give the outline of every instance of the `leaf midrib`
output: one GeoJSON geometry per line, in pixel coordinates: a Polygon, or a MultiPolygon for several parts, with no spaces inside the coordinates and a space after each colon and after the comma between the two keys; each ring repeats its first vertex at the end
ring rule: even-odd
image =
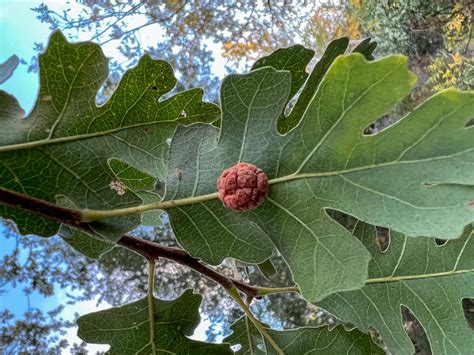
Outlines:
{"type": "MultiPolygon", "coordinates": [[[[3,146],[0,146],[0,153],[18,150],[36,148],[47,145],[50,145],[73,141],[77,141],[109,135],[124,130],[147,126],[156,124],[176,122],[182,117],[178,114],[175,118],[167,120],[155,120],[151,122],[144,122],[122,126],[112,129],[104,131],[82,134],[56,138],[47,138],[40,140],[15,144],[3,146]]],[[[184,107],[185,109],[196,97],[197,93],[187,101],[184,107]]],[[[91,123],[104,114],[102,113],[92,119],[87,129],[91,128],[91,123]]],[[[143,93],[132,105],[133,108],[140,101],[143,96],[143,93]]],[[[122,124],[130,109],[121,117],[121,124],[122,124]]],[[[190,115],[185,117],[191,118],[195,116],[200,116],[200,114],[195,115],[190,115]]],[[[193,91],[193,89],[179,93],[181,94],[193,91]]],[[[168,105],[164,105],[163,109],[168,105]]]]}
{"type": "Polygon", "coordinates": [[[460,274],[474,273],[474,268],[470,269],[452,270],[448,271],[435,273],[422,274],[412,275],[392,276],[377,278],[371,278],[367,279],[366,284],[388,283],[393,282],[401,282],[405,281],[425,279],[429,279],[437,277],[442,277],[460,274]]]}
{"type": "Polygon", "coordinates": [[[354,168],[325,172],[313,173],[303,173],[299,174],[295,172],[291,174],[277,178],[269,180],[269,184],[276,184],[286,182],[297,179],[309,178],[324,177],[329,177],[336,176],[373,169],[397,165],[398,164],[414,164],[427,162],[439,160],[452,158],[469,152],[474,150],[474,148],[470,148],[465,150],[451,154],[436,157],[432,157],[423,159],[410,160],[404,161],[400,161],[396,160],[382,163],[356,167],[354,168]]]}
{"type": "Polygon", "coordinates": [[[95,138],[103,136],[111,135],[117,132],[124,130],[153,125],[156,124],[169,123],[176,122],[180,118],[178,117],[175,119],[160,121],[146,122],[130,125],[109,130],[105,131],[90,133],[57,138],[49,139],[45,139],[29,142],[22,143],[3,146],[0,146],[0,153],[19,150],[37,148],[45,146],[74,141],[79,141],[91,138],[95,138]]]}

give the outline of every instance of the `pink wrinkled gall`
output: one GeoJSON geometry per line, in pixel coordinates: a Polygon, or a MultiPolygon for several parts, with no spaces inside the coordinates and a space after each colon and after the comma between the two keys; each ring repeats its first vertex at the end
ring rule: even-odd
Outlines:
{"type": "Polygon", "coordinates": [[[264,202],[268,191],[268,177],[263,171],[252,164],[248,163],[239,163],[229,168],[224,170],[218,179],[218,184],[219,198],[225,207],[238,212],[256,208],[264,202]]]}

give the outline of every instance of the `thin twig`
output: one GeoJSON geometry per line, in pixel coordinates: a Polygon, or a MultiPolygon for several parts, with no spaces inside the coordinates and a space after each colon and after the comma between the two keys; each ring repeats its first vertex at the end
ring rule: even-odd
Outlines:
{"type": "Polygon", "coordinates": [[[115,25],[121,20],[125,17],[129,15],[143,5],[145,4],[143,3],[139,3],[133,7],[129,10],[124,13],[120,16],[117,17],[116,21],[109,25],[103,30],[99,33],[97,33],[89,40],[92,41],[98,38],[103,34],[106,32],[115,25]]]}
{"type": "Polygon", "coordinates": [[[243,300],[240,296],[236,288],[231,289],[227,291],[229,295],[242,309],[245,313],[247,317],[253,324],[257,329],[261,335],[263,337],[269,342],[279,355],[284,355],[283,351],[270,335],[268,333],[266,329],[255,317],[252,313],[249,307],[243,300]]]}
{"type": "Polygon", "coordinates": [[[252,297],[259,297],[259,287],[249,285],[241,281],[222,274],[193,257],[185,251],[181,249],[172,247],[167,247],[128,235],[124,235],[117,243],[147,258],[152,258],[156,259],[161,258],[165,258],[190,268],[221,285],[224,289],[228,290],[234,287],[238,288],[239,290],[252,297]]]}
{"type": "MultiPolygon", "coordinates": [[[[161,23],[164,23],[170,20],[175,16],[181,12],[187,4],[187,0],[183,3],[183,5],[170,15],[166,17],[149,21],[141,25],[121,33],[122,38],[127,35],[133,32],[139,31],[141,29],[150,25],[161,23]]],[[[110,39],[105,41],[99,44],[103,45],[114,40],[116,40],[119,38],[110,38],[110,39]]]]}
{"type": "Polygon", "coordinates": [[[47,218],[58,223],[62,223],[89,233],[94,233],[90,226],[86,223],[82,221],[82,212],[79,210],[61,207],[52,203],[29,196],[7,189],[0,187],[0,204],[15,208],[17,208],[28,211],[47,218]]]}

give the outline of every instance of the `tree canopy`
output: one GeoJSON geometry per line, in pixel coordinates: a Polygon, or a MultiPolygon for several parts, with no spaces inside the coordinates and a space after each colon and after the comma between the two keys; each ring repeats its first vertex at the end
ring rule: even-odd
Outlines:
{"type": "MultiPolygon", "coordinates": [[[[2,186],[18,191],[19,180],[28,194],[71,208],[108,209],[143,203],[158,203],[166,185],[165,201],[211,193],[207,186],[229,162],[244,159],[256,160],[275,180],[272,206],[253,214],[250,224],[240,216],[222,212],[213,201],[168,210],[179,244],[206,262],[218,263],[228,256],[236,257],[240,277],[266,282],[259,270],[272,264],[279,272],[267,278],[284,286],[296,280],[304,297],[315,302],[330,294],[337,295],[324,300],[321,307],[366,331],[370,322],[356,318],[336,298],[354,292],[377,294],[377,289],[350,291],[363,285],[368,276],[380,280],[388,275],[371,275],[376,268],[396,269],[393,259],[368,262],[376,251],[369,249],[363,235],[350,236],[352,218],[345,215],[335,216],[346,228],[328,218],[324,208],[335,209],[377,225],[391,227],[406,234],[456,238],[473,217],[459,202],[466,196],[462,184],[469,180],[469,170],[458,162],[470,141],[467,128],[456,141],[450,133],[460,128],[472,111],[469,96],[449,91],[437,95],[393,128],[371,138],[372,146],[363,144],[361,134],[367,127],[371,134],[388,124],[371,124],[408,93],[414,82],[401,57],[392,57],[371,63],[374,42],[362,42],[360,48],[344,39],[332,42],[314,67],[311,50],[298,46],[277,51],[255,63],[251,74],[229,76],[221,86],[222,121],[219,108],[204,99],[218,100],[218,80],[209,73],[213,53],[205,48],[207,41],[217,41],[232,67],[229,71],[248,70],[253,60],[300,37],[299,23],[313,28],[321,11],[306,4],[306,14],[288,8],[239,2],[227,9],[210,3],[198,11],[188,2],[169,2],[162,4],[119,3],[115,5],[86,3],[85,15],[58,14],[41,5],[37,10],[42,20],[74,36],[73,30],[88,32],[93,40],[118,42],[126,62],[112,62],[107,80],[107,63],[94,44],[70,44],[57,32],[39,63],[40,75],[55,85],[41,87],[40,100],[28,120],[34,124],[8,120],[23,115],[13,97],[3,94],[5,128],[2,146],[35,141],[27,150],[6,152],[1,160],[11,168],[2,178],[2,186]],[[138,30],[155,24],[168,29],[162,41],[152,48],[142,48],[138,30]],[[425,188],[404,188],[408,181],[425,181],[426,174],[437,177],[429,182],[447,185],[441,196],[431,199],[425,188]],[[317,267],[339,268],[346,277],[336,281],[333,276],[306,272],[309,259],[317,267]],[[317,189],[328,193],[321,195],[318,216],[300,209],[317,189]],[[317,185],[299,186],[306,178],[285,181],[288,175],[325,174],[317,185]],[[297,248],[284,238],[285,228],[294,233],[297,227],[302,247],[297,248]],[[367,111],[350,134],[343,121],[367,111]],[[94,185],[79,186],[74,181],[88,169],[96,176],[86,176],[94,185]],[[279,129],[270,136],[256,119],[263,117],[279,129]],[[232,137],[241,134],[248,146],[264,146],[262,151],[235,145],[232,137]],[[198,245],[199,225],[215,231],[215,241],[209,233],[198,245]],[[129,29],[128,16],[143,16],[143,24],[129,29]],[[437,212],[438,198],[451,207],[452,213],[437,212]],[[99,102],[111,97],[103,106],[95,106],[97,92],[105,79],[108,84],[100,91],[99,102]],[[133,129],[136,117],[155,126],[133,129]],[[330,123],[339,117],[342,129],[325,127],[324,118],[330,123]],[[414,172],[403,160],[422,159],[414,172]],[[47,158],[49,170],[38,182],[37,176],[47,158]],[[336,59],[349,45],[358,53],[336,59]],[[318,228],[340,239],[326,242],[318,228]],[[326,102],[327,111],[311,108],[313,102],[326,102]],[[319,117],[319,128],[305,121],[307,116],[319,117]],[[96,169],[76,165],[73,157],[78,157],[96,169]],[[381,166],[364,175],[364,163],[381,166]],[[211,123],[184,128],[180,125],[198,121],[211,123]],[[385,182],[393,175],[405,177],[390,185],[385,182]],[[452,118],[444,125],[442,117],[452,115],[458,118],[457,126],[452,118]],[[332,179],[331,172],[355,168],[332,179]],[[201,149],[183,154],[192,142],[201,149]],[[175,79],[170,66],[156,57],[170,61],[177,74],[175,79]],[[246,135],[238,127],[246,116],[246,135]],[[118,128],[123,132],[111,137],[107,131],[118,128]],[[307,253],[321,245],[317,258],[307,253]],[[342,253],[360,250],[356,259],[342,253]],[[118,85],[118,78],[129,67],[133,67],[118,85]],[[145,157],[140,151],[153,149],[153,156],[145,157]],[[443,142],[439,149],[426,153],[437,142],[443,142]],[[418,199],[426,202],[424,206],[411,207],[418,199]],[[135,136],[151,136],[135,144],[135,136]],[[350,205],[351,198],[359,198],[359,205],[350,205]],[[162,159],[170,148],[170,162],[162,159]],[[317,136],[323,143],[310,146],[317,136]],[[373,206],[384,204],[389,213],[373,206]],[[432,117],[421,125],[419,117],[432,117]],[[288,117],[282,112],[285,106],[291,111],[288,117]],[[62,176],[60,186],[53,182],[58,176],[62,176]],[[355,145],[350,161],[344,160],[355,145]],[[448,153],[457,158],[441,160],[448,153]],[[372,191],[378,180],[382,189],[372,191]],[[62,74],[55,71],[55,66],[66,70],[62,74]],[[362,183],[369,180],[372,192],[362,183]],[[332,195],[345,197],[331,202],[332,195]],[[179,127],[171,142],[166,140],[179,127]],[[78,56],[85,69],[77,67],[78,56]],[[138,59],[146,51],[153,55],[138,59]],[[205,239],[209,247],[199,249],[205,239]],[[65,144],[54,146],[56,138],[65,144]],[[421,216],[431,223],[419,223],[421,216]],[[358,79],[356,69],[365,75],[358,79]],[[301,194],[288,194],[296,188],[301,194]],[[268,97],[274,100],[269,110],[268,97]],[[198,86],[206,87],[204,96],[198,86]],[[313,69],[308,76],[306,65],[313,69]],[[57,194],[67,197],[55,200],[57,194]],[[337,106],[333,97],[341,99],[337,106]]],[[[58,239],[24,238],[13,231],[6,237],[18,240],[13,253],[4,257],[1,270],[3,288],[8,283],[27,282],[26,294],[35,289],[48,296],[56,283],[81,290],[81,296],[71,296],[71,301],[100,298],[116,306],[146,297],[147,264],[137,255],[98,238],[84,239],[80,232],[62,226],[63,240],[86,256],[101,259],[93,263],[73,251],[58,239]],[[30,252],[24,267],[19,256],[21,248],[30,252]],[[103,273],[108,276],[98,281],[95,276],[103,273]]],[[[207,295],[202,307],[214,324],[237,319],[238,311],[221,301],[225,293],[187,269],[160,259],[156,289],[160,298],[174,299],[188,286],[207,295]]],[[[51,334],[71,324],[59,320],[59,312],[51,312],[52,321],[46,323],[40,310],[31,312],[29,322],[13,321],[11,314],[3,313],[2,339],[12,348],[56,350],[68,344],[51,345],[51,334]],[[18,335],[29,329],[39,329],[35,344],[22,344],[18,335]]],[[[286,327],[334,322],[333,318],[295,296],[274,295],[255,311],[264,316],[264,308],[275,312],[268,322],[286,327]]],[[[21,232],[48,235],[56,233],[57,223],[9,209],[3,216],[16,220],[21,232]]],[[[140,237],[167,245],[177,245],[166,218],[161,222],[154,213],[142,218],[160,225],[136,231],[140,237]]],[[[111,241],[140,223],[135,217],[115,221],[91,223],[93,231],[111,241]]],[[[465,260],[455,250],[469,247],[468,236],[448,244],[454,254],[439,253],[440,263],[451,260],[441,272],[455,271],[465,260]]],[[[410,349],[408,339],[386,336],[384,326],[376,326],[389,349],[410,349]]],[[[464,6],[444,9],[464,26],[470,18],[464,6]]],[[[359,14],[357,27],[351,18],[334,28],[363,31],[365,17],[359,14]]],[[[336,347],[363,333],[345,334],[339,326],[333,340],[336,347]]],[[[464,70],[452,71],[458,86],[468,89],[471,84],[464,70]]],[[[436,90],[446,87],[443,76],[432,76],[427,82],[436,90]]],[[[412,301],[411,311],[419,318],[416,302],[400,291],[400,305],[412,301]]],[[[436,257],[434,246],[419,244],[411,247],[436,257]]],[[[429,53],[451,53],[439,44],[440,50],[414,52],[415,60],[429,53]]],[[[376,5],[369,3],[365,8],[355,3],[349,5],[376,14],[376,5]]],[[[440,36],[448,36],[454,25],[449,17],[440,36]]],[[[473,294],[469,292],[449,296],[450,304],[473,294]]],[[[382,38],[389,24],[369,29],[382,38]]],[[[463,37],[456,44],[460,56],[465,57],[463,37]]],[[[275,333],[274,338],[284,348],[287,340],[275,333]]],[[[381,46],[384,51],[406,51],[395,47],[381,46]]],[[[452,327],[456,324],[440,324],[441,333],[452,327]]],[[[452,340],[454,349],[470,345],[452,340]]],[[[331,11],[338,13],[349,10],[334,5],[331,11]]],[[[244,317],[231,327],[243,329],[244,317]]],[[[302,42],[316,44],[318,39],[305,37],[302,42]]],[[[312,338],[316,333],[309,329],[302,337],[312,338]]],[[[223,265],[223,273],[230,273],[231,263],[223,265]]],[[[395,309],[390,316],[399,319],[401,313],[395,309]]],[[[391,243],[392,254],[401,252],[391,243]]],[[[409,98],[418,104],[421,95],[409,98]]],[[[156,309],[166,305],[157,299],[156,309]]],[[[391,15],[387,8],[382,8],[384,16],[391,15]]],[[[463,312],[453,306],[456,316],[463,312]]],[[[186,292],[182,297],[197,298],[186,292]]],[[[210,341],[217,334],[209,331],[210,341]]]]}

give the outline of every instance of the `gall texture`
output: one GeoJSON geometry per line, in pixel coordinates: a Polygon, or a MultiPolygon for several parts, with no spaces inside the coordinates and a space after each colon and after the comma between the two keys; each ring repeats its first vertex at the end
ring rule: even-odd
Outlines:
{"type": "Polygon", "coordinates": [[[268,187],[268,177],[263,171],[252,164],[246,163],[239,163],[223,171],[218,180],[218,184],[219,198],[223,203],[225,207],[235,211],[244,211],[256,208],[263,203],[267,195],[268,187]]]}

